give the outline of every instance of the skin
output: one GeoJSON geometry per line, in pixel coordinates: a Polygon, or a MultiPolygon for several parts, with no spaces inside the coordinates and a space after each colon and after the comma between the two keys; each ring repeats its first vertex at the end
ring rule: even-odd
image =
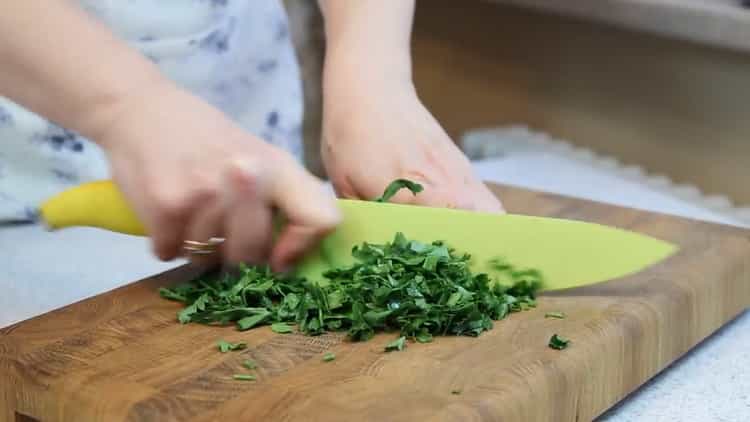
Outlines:
{"type": "MultiPolygon", "coordinates": [[[[167,261],[181,255],[183,241],[225,237],[221,252],[226,261],[259,263],[269,261],[274,269],[283,270],[339,223],[341,217],[333,199],[323,193],[322,182],[307,172],[289,154],[246,132],[215,108],[166,79],[153,64],[68,0],[28,0],[0,3],[0,94],[35,112],[98,143],[108,155],[114,179],[148,229],[156,256],[167,261]],[[287,224],[275,242],[271,242],[271,220],[275,209],[285,216],[287,224]]],[[[328,43],[324,74],[323,154],[325,166],[337,192],[343,197],[369,199],[376,197],[391,180],[404,176],[425,183],[425,193],[415,197],[401,193],[394,200],[430,206],[445,206],[500,212],[503,207],[472,173],[469,163],[418,99],[411,80],[409,42],[414,3],[406,0],[321,0],[320,5],[325,17],[328,43]]]]}
{"type": "Polygon", "coordinates": [[[474,174],[468,160],[418,98],[411,76],[410,38],[414,9],[414,0],[320,0],[320,5],[324,15],[327,44],[324,72],[324,110],[322,155],[327,173],[340,197],[372,199],[380,195],[384,187],[397,177],[420,181],[426,188],[417,197],[403,191],[394,198],[395,202],[441,207],[450,207],[492,212],[503,212],[501,203],[474,174]]]}

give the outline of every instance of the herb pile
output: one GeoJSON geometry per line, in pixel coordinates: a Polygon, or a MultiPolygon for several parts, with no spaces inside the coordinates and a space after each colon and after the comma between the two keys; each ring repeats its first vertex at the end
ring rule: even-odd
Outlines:
{"type": "MultiPolygon", "coordinates": [[[[406,338],[428,343],[437,335],[461,335],[476,336],[493,327],[493,321],[504,319],[508,314],[536,306],[535,294],[542,284],[542,276],[537,270],[519,270],[504,261],[492,262],[493,268],[507,285],[501,284],[485,273],[475,273],[469,268],[470,255],[458,253],[441,241],[426,243],[408,239],[403,233],[397,233],[391,242],[381,244],[363,243],[353,248],[354,265],[325,271],[322,280],[310,280],[273,274],[268,268],[240,266],[238,275],[216,273],[172,288],[160,288],[161,297],[181,302],[186,305],[178,314],[179,322],[224,325],[234,323],[240,331],[263,325],[270,325],[276,333],[292,332],[290,324],[295,324],[300,332],[309,335],[318,335],[328,331],[346,331],[353,341],[369,340],[376,332],[398,332],[399,338],[386,346],[386,350],[403,350],[406,338]]],[[[379,201],[386,201],[401,188],[407,188],[415,194],[422,190],[420,185],[401,179],[391,184],[379,201]]]]}
{"type": "Polygon", "coordinates": [[[502,268],[513,283],[509,287],[495,282],[485,273],[474,274],[469,268],[470,255],[460,255],[439,241],[428,244],[408,239],[399,232],[390,243],[380,244],[363,243],[353,249],[352,254],[356,261],[353,265],[327,271],[320,282],[278,275],[265,268],[240,266],[238,276],[215,274],[171,288],[162,288],[159,293],[165,298],[182,302],[187,306],[178,313],[179,322],[225,325],[234,322],[239,330],[247,330],[257,326],[271,324],[275,332],[286,333],[292,331],[288,324],[296,324],[299,331],[309,335],[317,335],[329,331],[347,331],[351,340],[367,340],[380,331],[397,331],[402,336],[429,343],[435,335],[477,335],[493,327],[493,321],[505,318],[508,314],[535,306],[535,293],[542,284],[541,274],[533,270],[519,271],[506,263],[502,268]]]}

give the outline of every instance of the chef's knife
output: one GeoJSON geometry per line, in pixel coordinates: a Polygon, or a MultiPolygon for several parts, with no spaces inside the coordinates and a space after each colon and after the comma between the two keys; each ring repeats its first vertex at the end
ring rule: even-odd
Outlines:
{"type": "MultiPolygon", "coordinates": [[[[546,291],[582,286],[626,276],[640,271],[674,254],[678,247],[667,242],[637,233],[597,224],[571,220],[508,214],[503,215],[450,209],[339,199],[338,204],[343,215],[343,222],[313,250],[297,267],[297,273],[316,280],[325,269],[352,263],[351,248],[363,242],[378,243],[392,240],[396,232],[401,232],[408,238],[426,242],[441,240],[459,252],[470,253],[474,270],[492,273],[492,267],[486,264],[494,258],[502,258],[518,267],[538,269],[544,274],[546,291]]],[[[108,180],[78,186],[63,192],[45,202],[40,209],[40,217],[51,230],[77,226],[95,227],[133,235],[146,236],[146,230],[114,184],[108,180]]]]}

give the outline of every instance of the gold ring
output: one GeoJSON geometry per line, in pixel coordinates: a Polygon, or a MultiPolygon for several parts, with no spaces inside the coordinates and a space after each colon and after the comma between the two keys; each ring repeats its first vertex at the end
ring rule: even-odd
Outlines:
{"type": "Polygon", "coordinates": [[[192,254],[209,254],[214,253],[219,245],[224,242],[223,238],[211,237],[208,242],[203,242],[191,240],[185,240],[183,243],[183,249],[188,252],[192,254]]]}

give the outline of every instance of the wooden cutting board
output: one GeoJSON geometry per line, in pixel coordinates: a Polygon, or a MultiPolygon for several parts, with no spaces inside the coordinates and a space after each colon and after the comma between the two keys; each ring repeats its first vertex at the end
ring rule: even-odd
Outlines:
{"type": "Polygon", "coordinates": [[[180,305],[159,298],[157,288],[192,278],[195,271],[186,266],[0,330],[0,416],[2,421],[252,421],[300,420],[435,421],[581,421],[595,418],[750,305],[750,231],[743,230],[516,189],[496,187],[511,212],[579,219],[622,227],[680,244],[682,252],[639,274],[593,286],[546,294],[540,300],[538,309],[512,315],[478,338],[443,337],[430,344],[410,344],[404,352],[384,353],[382,348],[394,335],[381,335],[366,343],[350,343],[337,333],[315,337],[274,334],[266,327],[241,333],[233,329],[177,324],[175,315],[180,305]],[[232,374],[245,371],[240,363],[247,358],[257,361],[256,382],[233,381],[232,374]],[[223,354],[216,351],[216,340],[247,341],[247,350],[223,354]],[[560,352],[546,347],[553,332],[572,338],[571,347],[560,352]],[[564,311],[568,316],[563,320],[543,318],[546,311],[564,311]],[[336,353],[332,363],[320,360],[327,351],[336,353]]]}

